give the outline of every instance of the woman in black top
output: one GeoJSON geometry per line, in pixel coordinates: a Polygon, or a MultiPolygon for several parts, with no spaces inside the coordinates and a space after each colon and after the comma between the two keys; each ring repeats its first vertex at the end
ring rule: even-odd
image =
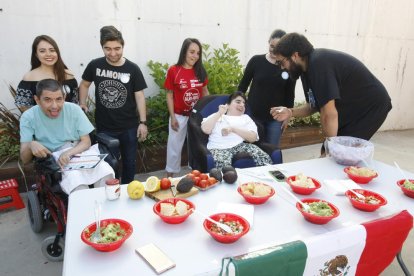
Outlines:
{"type": "Polygon", "coordinates": [[[78,84],[72,72],[68,70],[61,57],[57,43],[50,37],[46,35],[40,35],[35,38],[32,45],[31,62],[31,71],[25,74],[22,81],[18,85],[16,93],[15,104],[23,111],[24,111],[35,105],[34,96],[36,92],[36,86],[39,81],[45,79],[55,79],[61,84],[66,95],[66,100],[76,103],[78,102],[78,96],[76,91],[78,84]]]}
{"type": "Polygon", "coordinates": [[[270,108],[276,106],[281,106],[293,107],[294,101],[294,93],[296,81],[289,78],[288,73],[284,71],[277,65],[275,65],[275,58],[272,52],[278,42],[285,32],[281,30],[274,30],[269,39],[269,49],[268,53],[261,55],[256,55],[251,58],[247,65],[242,79],[237,89],[245,93],[250,85],[250,89],[248,95],[248,102],[253,118],[263,124],[265,128],[265,140],[270,143],[277,145],[279,144],[282,128],[286,124],[274,120],[270,114],[270,108]]]}

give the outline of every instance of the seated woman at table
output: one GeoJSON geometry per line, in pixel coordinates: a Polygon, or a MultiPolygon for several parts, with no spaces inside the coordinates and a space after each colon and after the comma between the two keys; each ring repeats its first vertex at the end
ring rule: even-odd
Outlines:
{"type": "Polygon", "coordinates": [[[202,131],[209,136],[207,147],[211,153],[215,161],[217,168],[222,168],[226,166],[231,166],[233,156],[240,152],[247,152],[251,154],[257,166],[272,164],[270,156],[253,143],[259,139],[257,127],[253,120],[245,114],[245,108],[246,98],[242,92],[235,92],[229,96],[227,104],[219,106],[218,111],[203,119],[201,126],[202,131]]]}

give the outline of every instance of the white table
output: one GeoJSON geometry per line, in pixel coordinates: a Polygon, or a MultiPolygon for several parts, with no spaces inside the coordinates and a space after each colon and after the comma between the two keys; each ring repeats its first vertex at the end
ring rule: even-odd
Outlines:
{"type": "MultiPolygon", "coordinates": [[[[159,247],[176,263],[176,267],[162,274],[165,275],[206,275],[221,268],[221,258],[241,254],[274,245],[310,237],[393,214],[405,209],[414,215],[414,201],[404,195],[395,182],[402,177],[395,168],[380,162],[373,162],[372,168],[378,172],[379,176],[363,187],[381,193],[389,203],[374,212],[363,212],[353,208],[346,197],[333,195],[323,183],[325,179],[348,179],[341,166],[327,158],[323,158],[242,170],[239,174],[239,183],[258,180],[246,173],[254,171],[258,177],[271,169],[277,168],[286,171],[288,176],[302,172],[321,181],[323,186],[310,196],[332,201],[340,210],[340,216],[325,225],[315,225],[306,221],[294,206],[295,202],[278,185],[288,185],[262,178],[260,181],[272,185],[277,192],[266,204],[254,206],[254,223],[249,233],[234,244],[222,244],[215,241],[203,228],[203,219],[196,214],[192,214],[184,223],[176,225],[165,224],[153,211],[154,200],[146,197],[139,200],[132,200],[128,198],[125,185],[123,185],[120,199],[113,201],[106,201],[104,188],[78,191],[70,195],[66,233],[63,275],[157,275],[135,252],[135,248],[154,242],[159,247]],[[118,218],[126,220],[133,225],[134,231],[131,236],[118,251],[106,253],[96,251],[82,242],[80,236],[82,229],[94,221],[94,200],[103,201],[101,218],[118,218]]],[[[195,204],[197,209],[208,214],[214,214],[218,202],[246,203],[237,191],[237,184],[230,185],[225,183],[206,191],[202,191],[188,199],[195,204]]],[[[407,173],[408,177],[413,178],[413,174],[407,173]]],[[[302,198],[309,196],[298,196],[302,198]]]]}

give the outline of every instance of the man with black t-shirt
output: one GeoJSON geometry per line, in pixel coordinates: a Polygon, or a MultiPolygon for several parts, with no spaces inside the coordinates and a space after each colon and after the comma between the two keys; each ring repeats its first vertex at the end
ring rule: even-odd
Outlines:
{"type": "Polygon", "coordinates": [[[114,26],[105,26],[100,29],[101,36],[100,41],[105,57],[94,59],[87,66],[83,74],[79,89],[80,95],[80,106],[87,111],[86,101],[90,85],[93,82],[95,86],[95,98],[96,102],[95,119],[98,132],[102,132],[120,140],[120,150],[122,161],[122,175],[121,179],[122,183],[129,183],[134,179],[138,138],[145,140],[148,132],[146,122],[146,107],[143,89],[147,88],[142,72],[136,64],[123,57],[123,53],[124,41],[121,33],[114,26]],[[139,119],[137,112],[138,107],[139,119]]]}
{"type": "Polygon", "coordinates": [[[351,136],[369,140],[380,127],[385,120],[392,107],[391,99],[382,83],[358,60],[352,56],[342,52],[326,49],[314,49],[311,43],[302,35],[295,33],[291,33],[282,37],[274,50],[276,57],[276,63],[288,71],[290,76],[296,79],[301,77],[307,104],[296,108],[274,107],[270,110],[273,118],[279,121],[284,121],[292,117],[305,117],[319,111],[321,116],[321,124],[325,137],[342,136],[351,136]]]}

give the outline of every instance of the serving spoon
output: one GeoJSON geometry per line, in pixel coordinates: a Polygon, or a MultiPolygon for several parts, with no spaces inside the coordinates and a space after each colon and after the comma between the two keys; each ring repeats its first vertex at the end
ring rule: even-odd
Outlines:
{"type": "Polygon", "coordinates": [[[310,209],[310,207],[306,204],[303,202],[298,198],[291,192],[286,188],[284,186],[280,185],[281,188],[286,192],[300,204],[305,210],[305,211],[309,211],[310,209]]]}
{"type": "Polygon", "coordinates": [[[365,200],[365,196],[359,193],[358,193],[351,189],[348,190],[350,191],[360,199],[365,200]]]}
{"type": "Polygon", "coordinates": [[[100,220],[101,206],[99,202],[95,200],[95,205],[94,210],[95,214],[96,230],[91,237],[91,241],[95,243],[99,242],[100,239],[101,241],[100,226],[100,220]]]}
{"type": "Polygon", "coordinates": [[[230,226],[227,225],[219,222],[210,218],[210,217],[193,208],[192,207],[191,211],[198,214],[207,220],[215,224],[226,232],[232,234],[233,234],[233,232],[230,226]]]}
{"type": "Polygon", "coordinates": [[[394,163],[397,168],[403,177],[405,182],[410,182],[409,180],[403,171],[396,162],[395,160],[394,163]]]}

